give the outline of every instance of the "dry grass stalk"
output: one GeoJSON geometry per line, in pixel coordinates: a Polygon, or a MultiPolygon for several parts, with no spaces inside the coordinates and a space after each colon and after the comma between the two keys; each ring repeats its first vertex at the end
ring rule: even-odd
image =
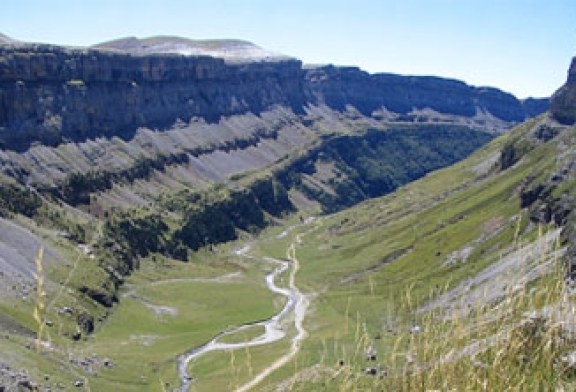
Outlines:
{"type": "Polygon", "coordinates": [[[44,313],[45,308],[44,299],[45,294],[44,289],[43,257],[44,249],[43,247],[40,247],[35,261],[36,263],[36,305],[33,312],[33,317],[37,324],[36,350],[38,353],[41,349],[41,345],[44,329],[44,313]]]}

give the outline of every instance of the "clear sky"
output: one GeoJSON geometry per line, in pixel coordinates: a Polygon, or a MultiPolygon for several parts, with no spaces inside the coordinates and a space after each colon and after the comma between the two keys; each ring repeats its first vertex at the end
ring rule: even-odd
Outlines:
{"type": "Polygon", "coordinates": [[[155,0],[3,0],[0,6],[0,32],[21,40],[85,46],[120,37],[131,36],[176,35],[191,38],[236,38],[249,40],[267,49],[300,58],[307,63],[331,63],[339,65],[356,65],[371,72],[391,72],[404,74],[435,75],[460,79],[472,84],[498,87],[520,97],[549,95],[565,81],[570,59],[576,55],[576,0],[155,0]]]}

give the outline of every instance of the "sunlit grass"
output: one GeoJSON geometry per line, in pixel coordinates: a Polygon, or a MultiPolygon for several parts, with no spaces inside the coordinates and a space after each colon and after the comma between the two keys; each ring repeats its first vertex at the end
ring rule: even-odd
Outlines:
{"type": "MultiPolygon", "coordinates": [[[[324,341],[319,363],[330,370],[323,376],[311,377],[304,372],[293,379],[293,390],[366,390],[404,391],[423,390],[459,391],[548,390],[573,390],[569,373],[562,358],[573,349],[576,338],[570,328],[575,319],[575,303],[565,286],[565,271],[561,259],[561,253],[558,242],[544,245],[549,247],[539,255],[534,269],[547,266],[551,271],[534,281],[525,281],[526,271],[521,269],[508,279],[508,289],[495,304],[489,295],[469,303],[462,299],[462,307],[465,311],[449,311],[444,307],[422,313],[410,286],[405,289],[396,312],[400,316],[376,334],[368,330],[359,317],[351,321],[347,310],[345,316],[346,334],[337,339],[324,341]]],[[[544,234],[540,235],[535,241],[543,242],[544,234]]]]}

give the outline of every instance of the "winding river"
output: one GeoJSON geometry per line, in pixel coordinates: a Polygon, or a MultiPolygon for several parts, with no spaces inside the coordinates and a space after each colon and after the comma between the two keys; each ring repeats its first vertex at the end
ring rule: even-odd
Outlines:
{"type": "MultiPolygon", "coordinates": [[[[266,287],[273,292],[285,296],[287,300],[283,308],[275,315],[269,319],[253,323],[248,323],[220,333],[207,343],[202,346],[192,349],[178,358],[178,370],[181,381],[180,392],[187,392],[191,387],[193,379],[189,374],[187,369],[190,362],[205,354],[213,351],[230,350],[269,344],[280,340],[286,336],[286,332],[283,323],[290,315],[294,315],[294,324],[297,334],[293,337],[289,352],[285,354],[253,377],[249,382],[239,387],[236,392],[247,391],[256,385],[272,372],[282,366],[293,358],[299,349],[300,343],[308,335],[302,324],[310,302],[307,297],[299,291],[295,284],[295,276],[299,266],[295,253],[295,244],[301,241],[300,233],[289,247],[287,256],[289,261],[280,260],[266,257],[260,259],[277,266],[274,270],[265,276],[266,287]],[[262,335],[246,342],[228,343],[219,341],[223,338],[254,326],[263,326],[265,331],[262,335]],[[288,287],[279,287],[275,282],[277,277],[283,273],[291,267],[288,287]]],[[[249,243],[234,251],[235,255],[256,259],[256,257],[249,254],[251,243],[249,243]]],[[[284,236],[295,226],[283,232],[284,236]]],[[[305,223],[309,223],[312,219],[308,219],[305,223]]]]}

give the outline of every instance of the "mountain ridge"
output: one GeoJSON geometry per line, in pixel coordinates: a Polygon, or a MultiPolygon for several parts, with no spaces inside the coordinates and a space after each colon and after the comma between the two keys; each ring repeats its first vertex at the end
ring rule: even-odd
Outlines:
{"type": "Polygon", "coordinates": [[[386,121],[428,121],[456,121],[445,116],[468,119],[478,127],[491,128],[497,133],[543,109],[548,100],[521,101],[509,94],[493,88],[477,88],[456,80],[434,77],[405,76],[390,74],[370,74],[357,68],[328,66],[306,70],[298,59],[285,58],[262,62],[230,63],[215,57],[162,54],[135,56],[128,53],[105,51],[89,48],[73,49],[43,44],[1,45],[0,51],[0,142],[6,148],[25,149],[35,141],[55,146],[65,140],[75,141],[102,136],[131,137],[138,128],[168,129],[178,121],[188,122],[196,116],[212,123],[223,117],[251,112],[257,114],[276,106],[286,107],[300,115],[310,106],[325,105],[339,113],[352,106],[368,118],[383,116],[386,121]],[[426,114],[421,111],[429,109],[438,113],[426,114]],[[526,101],[532,106],[525,108],[526,101]]]}

